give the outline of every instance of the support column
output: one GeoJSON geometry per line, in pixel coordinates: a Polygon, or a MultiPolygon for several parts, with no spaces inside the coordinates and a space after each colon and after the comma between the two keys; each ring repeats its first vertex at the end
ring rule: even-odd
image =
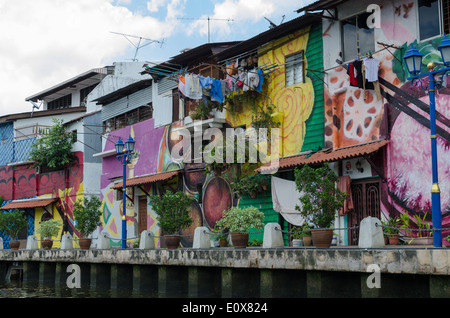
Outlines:
{"type": "Polygon", "coordinates": [[[137,293],[141,292],[152,293],[158,294],[158,268],[154,266],[150,265],[133,265],[133,292],[137,293]]]}

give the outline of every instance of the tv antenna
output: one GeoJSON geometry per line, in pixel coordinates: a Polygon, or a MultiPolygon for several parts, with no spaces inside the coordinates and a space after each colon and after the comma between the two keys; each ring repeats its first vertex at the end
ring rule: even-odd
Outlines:
{"type": "Polygon", "coordinates": [[[207,20],[208,22],[208,43],[210,43],[210,21],[213,20],[232,22],[235,20],[229,18],[229,19],[211,18],[209,16],[206,18],[177,18],[180,20],[207,20]]]}
{"type": "Polygon", "coordinates": [[[164,38],[162,41],[154,40],[138,36],[115,32],[109,32],[114,34],[121,35],[127,39],[136,49],[134,56],[133,61],[137,61],[136,57],[140,49],[153,43],[160,43],[162,48],[162,46],[164,42],[164,38]],[[139,39],[137,44],[133,43],[130,39],[130,38],[134,38],[139,39]]]}
{"type": "Polygon", "coordinates": [[[42,101],[38,104],[35,102],[31,100],[28,101],[33,105],[32,108],[31,114],[30,117],[33,117],[34,112],[35,108],[37,110],[39,110],[43,103],[42,101]]]}

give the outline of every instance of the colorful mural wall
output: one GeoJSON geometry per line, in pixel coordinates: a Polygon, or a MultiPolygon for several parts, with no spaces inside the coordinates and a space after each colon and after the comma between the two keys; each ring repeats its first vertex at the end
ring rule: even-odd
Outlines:
{"type": "MultiPolygon", "coordinates": [[[[390,141],[385,150],[383,183],[381,182],[382,213],[386,217],[396,217],[405,210],[411,215],[418,214],[422,216],[428,211],[427,219],[431,220],[431,170],[429,113],[419,108],[418,105],[429,105],[429,99],[420,85],[413,85],[408,81],[402,58],[409,46],[413,42],[424,56],[423,64],[441,59],[437,48],[442,38],[418,43],[417,29],[416,2],[408,1],[380,1],[381,11],[381,28],[374,31],[376,48],[372,56],[380,61],[379,77],[401,90],[392,91],[385,84],[380,87],[393,98],[378,100],[374,90],[365,90],[351,86],[346,65],[334,67],[328,71],[328,80],[325,88],[325,146],[337,148],[365,143],[387,137],[390,141]],[[405,98],[403,93],[407,93],[409,97],[405,98]],[[406,107],[400,108],[401,103],[406,107]]],[[[438,147],[440,190],[441,188],[441,206],[444,228],[450,224],[450,143],[450,125],[449,89],[445,86],[437,91],[436,108],[439,113],[438,125],[441,129],[437,139],[438,147]]],[[[331,48],[327,57],[328,66],[337,65],[335,61],[342,58],[340,37],[338,35],[338,24],[326,21],[323,28],[324,50],[331,48]]],[[[339,12],[343,15],[358,14],[348,6],[339,12]]],[[[428,80],[424,79],[422,83],[425,88],[428,80]]],[[[378,175],[373,171],[373,177],[378,175]]],[[[443,238],[449,233],[444,233],[443,238]]]]}
{"type": "MultiPolygon", "coordinates": [[[[54,204],[45,209],[45,208],[28,209],[29,220],[28,235],[35,234],[35,230],[38,228],[42,218],[46,212],[52,215],[54,219],[62,221],[67,217],[68,225],[68,231],[77,237],[78,233],[74,228],[74,220],[72,212],[75,201],[83,198],[83,154],[79,152],[75,154],[75,164],[67,169],[54,171],[37,173],[35,168],[28,164],[15,166],[4,166],[0,167],[0,194],[3,199],[3,206],[13,200],[46,197],[53,197],[58,199],[60,207],[58,208],[54,204]]],[[[54,246],[59,247],[61,242],[55,241],[54,246]]],[[[62,233],[62,227],[59,235],[59,237],[62,233]]]]}

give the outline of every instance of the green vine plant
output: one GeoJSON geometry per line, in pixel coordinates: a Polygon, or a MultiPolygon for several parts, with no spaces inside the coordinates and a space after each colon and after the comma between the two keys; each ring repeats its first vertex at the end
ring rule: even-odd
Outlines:
{"type": "Polygon", "coordinates": [[[75,142],[72,132],[66,132],[62,119],[52,118],[54,124],[48,131],[38,138],[31,148],[29,160],[34,161],[33,167],[42,166],[58,169],[63,167],[63,166],[72,164],[74,160],[74,156],[72,152],[72,147],[75,142]]]}

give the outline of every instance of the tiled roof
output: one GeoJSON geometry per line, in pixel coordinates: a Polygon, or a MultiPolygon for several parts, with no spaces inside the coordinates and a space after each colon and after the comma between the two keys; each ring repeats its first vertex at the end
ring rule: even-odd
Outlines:
{"type": "MultiPolygon", "coordinates": [[[[144,176],[131,178],[126,180],[126,186],[129,187],[135,186],[152,183],[160,181],[163,181],[168,180],[174,177],[183,171],[184,170],[177,170],[173,171],[160,173],[144,176]]],[[[123,182],[119,182],[110,189],[122,189],[123,185],[123,182]]]]}
{"type": "Polygon", "coordinates": [[[0,210],[22,209],[30,208],[43,207],[44,207],[57,201],[59,199],[55,198],[51,198],[49,199],[41,199],[21,200],[13,201],[7,204],[0,208],[0,210]]]}
{"type": "Polygon", "coordinates": [[[364,156],[375,152],[388,143],[386,140],[379,140],[374,142],[336,149],[326,149],[315,153],[295,156],[290,157],[280,158],[278,166],[271,167],[270,163],[267,164],[257,169],[258,172],[269,172],[275,168],[282,169],[290,168],[307,164],[315,164],[327,162],[331,162],[346,159],[364,156]]]}

